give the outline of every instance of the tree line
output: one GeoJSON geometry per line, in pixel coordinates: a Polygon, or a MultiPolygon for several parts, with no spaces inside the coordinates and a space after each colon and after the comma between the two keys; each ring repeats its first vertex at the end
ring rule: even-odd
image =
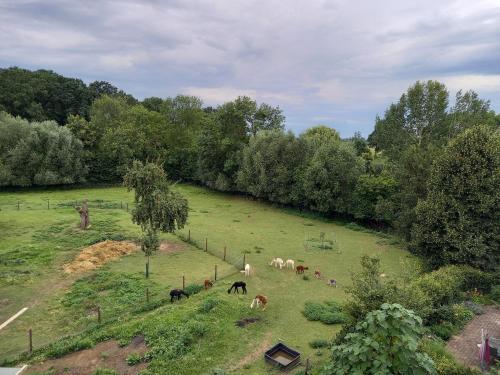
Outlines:
{"type": "Polygon", "coordinates": [[[415,83],[375,121],[375,129],[366,140],[358,133],[347,139],[342,139],[336,130],[325,126],[315,126],[298,135],[285,130],[285,117],[280,109],[242,96],[216,107],[205,107],[199,98],[181,95],[166,99],[151,97],[140,102],[106,82],[96,82],[87,86],[82,81],[66,78],[47,71],[33,72],[13,68],[0,70],[0,107],[6,112],[0,118],[0,184],[4,186],[21,186],[78,183],[119,183],[134,160],[161,164],[170,179],[195,182],[217,190],[243,193],[279,204],[315,211],[328,216],[340,215],[353,218],[373,226],[390,228],[407,241],[414,252],[421,255],[435,268],[447,263],[468,264],[487,270],[498,265],[499,231],[500,174],[499,169],[500,138],[499,134],[500,116],[491,110],[489,101],[482,99],[473,91],[459,91],[451,104],[449,92],[443,84],[433,81],[415,83]],[[28,161],[31,168],[21,168],[28,161]]]}

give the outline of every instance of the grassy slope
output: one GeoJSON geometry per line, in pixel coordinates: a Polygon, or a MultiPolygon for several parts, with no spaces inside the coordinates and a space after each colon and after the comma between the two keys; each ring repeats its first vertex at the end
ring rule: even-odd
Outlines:
{"type": "MultiPolygon", "coordinates": [[[[191,229],[191,238],[202,246],[207,237],[210,250],[221,254],[226,244],[229,259],[235,263],[241,262],[243,251],[250,252],[245,256],[256,272],[248,281],[250,294],[246,297],[238,297],[242,304],[249,304],[255,293],[269,296],[269,307],[263,314],[266,319],[265,327],[253,328],[256,332],[264,329],[266,334],[252,334],[256,341],[237,345],[228,357],[237,358],[259,346],[266,337],[269,343],[282,340],[316,361],[326,357],[316,357],[307,344],[313,339],[330,339],[339,328],[306,321],[301,312],[306,301],[343,300],[345,296],[343,289],[349,282],[351,270],[357,268],[361,254],[380,255],[383,270],[390,278],[401,269],[400,263],[409,255],[385,239],[369,233],[355,231],[334,223],[301,217],[292,211],[279,209],[243,198],[215,193],[194,186],[178,186],[179,190],[187,196],[191,209],[188,226],[180,232],[186,236],[191,229]],[[327,287],[324,280],[304,280],[293,272],[273,269],[268,264],[273,257],[300,259],[310,268],[309,275],[317,268],[327,277],[336,278],[342,287],[335,289],[327,287]],[[319,237],[319,232],[324,232],[327,238],[335,237],[341,252],[304,248],[304,237],[319,237]]],[[[75,315],[75,311],[62,311],[58,299],[74,280],[51,271],[73,257],[82,243],[100,235],[102,231],[112,233],[120,232],[129,237],[137,236],[138,232],[126,211],[118,208],[120,200],[131,202],[133,197],[122,188],[107,188],[0,194],[0,256],[20,247],[28,254],[38,254],[23,265],[0,265],[0,272],[4,272],[0,284],[0,322],[23,306],[37,302],[32,310],[0,334],[0,353],[17,350],[26,344],[25,329],[40,319],[38,331],[50,327],[44,334],[47,341],[69,329],[58,324],[58,314],[75,315]],[[94,233],[82,238],[74,228],[78,219],[72,207],[47,211],[44,199],[50,197],[52,204],[87,197],[100,200],[117,202],[117,209],[95,209],[91,211],[94,233]],[[27,277],[14,274],[20,281],[14,285],[5,285],[5,272],[27,268],[35,273],[27,277]],[[53,294],[48,285],[61,285],[60,291],[53,294]],[[17,199],[21,199],[21,212],[16,210],[17,199]],[[44,228],[52,228],[53,234],[46,235],[44,228]],[[41,254],[48,254],[50,259],[40,260],[41,254]]],[[[169,285],[178,285],[182,274],[186,274],[187,280],[202,280],[212,272],[214,263],[218,264],[221,275],[231,273],[231,267],[211,256],[192,249],[182,253],[156,256],[152,261],[153,273],[151,282],[158,299],[169,285]]],[[[139,253],[125,258],[106,267],[109,272],[139,274],[143,268],[139,253]]],[[[260,359],[238,372],[244,374],[263,373],[264,365],[260,359]]],[[[236,275],[224,280],[216,290],[222,293],[227,284],[242,277],[236,275]]],[[[233,339],[239,331],[228,333],[227,339],[233,339]]],[[[222,361],[222,368],[231,364],[222,361]]]]}

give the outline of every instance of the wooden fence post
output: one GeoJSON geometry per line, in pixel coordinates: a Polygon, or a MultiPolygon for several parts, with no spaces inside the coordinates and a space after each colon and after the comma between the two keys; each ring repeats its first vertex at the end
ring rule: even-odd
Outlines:
{"type": "Polygon", "coordinates": [[[205,242],[205,252],[209,251],[208,250],[208,240],[206,237],[205,242]]]}
{"type": "Polygon", "coordinates": [[[146,300],[148,304],[149,302],[149,288],[146,288],[146,300]]]}
{"type": "Polygon", "coordinates": [[[188,233],[188,242],[192,241],[191,240],[191,232],[189,228],[188,233]]]}
{"type": "Polygon", "coordinates": [[[225,262],[226,258],[226,246],[224,246],[224,252],[223,259],[225,262]]]}
{"type": "Polygon", "coordinates": [[[182,288],[184,291],[185,287],[185,277],[183,274],[182,279],[182,288]]]}
{"type": "Polygon", "coordinates": [[[214,281],[217,281],[217,265],[215,265],[214,274],[214,281]]]}
{"type": "Polygon", "coordinates": [[[17,209],[19,212],[20,208],[20,204],[18,199],[17,204],[17,209]]]}
{"type": "Polygon", "coordinates": [[[98,306],[97,309],[97,314],[98,324],[102,323],[101,322],[101,313],[100,306],[98,306]]]}
{"type": "Polygon", "coordinates": [[[50,201],[51,200],[47,199],[47,209],[50,209],[50,201]]]}
{"type": "Polygon", "coordinates": [[[243,256],[243,270],[245,268],[246,262],[246,253],[244,253],[243,256]]]}
{"type": "Polygon", "coordinates": [[[31,353],[33,352],[32,335],[32,329],[30,328],[28,332],[29,334],[29,352],[31,353]]]}
{"type": "Polygon", "coordinates": [[[129,210],[128,205],[128,201],[126,204],[126,209],[128,213],[129,210]]]}
{"type": "Polygon", "coordinates": [[[124,202],[120,201],[120,208],[123,209],[123,203],[124,202]]]}

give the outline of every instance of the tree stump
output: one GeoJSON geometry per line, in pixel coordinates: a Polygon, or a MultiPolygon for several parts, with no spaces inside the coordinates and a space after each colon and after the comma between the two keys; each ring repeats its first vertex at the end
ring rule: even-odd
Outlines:
{"type": "Polygon", "coordinates": [[[88,206],[88,201],[89,200],[85,199],[81,207],[79,206],[75,206],[75,210],[80,214],[80,229],[84,230],[90,227],[89,213],[88,206]]]}

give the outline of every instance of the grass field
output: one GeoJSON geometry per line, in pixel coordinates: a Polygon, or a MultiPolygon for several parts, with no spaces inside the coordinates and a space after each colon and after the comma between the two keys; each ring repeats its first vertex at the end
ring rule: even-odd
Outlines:
{"type": "Polygon", "coordinates": [[[278,208],[239,196],[225,195],[194,186],[183,185],[176,188],[188,198],[190,209],[188,225],[176,235],[166,235],[162,238],[176,244],[183,250],[158,253],[152,259],[152,272],[150,280],[143,279],[144,257],[139,253],[126,256],[86,275],[65,275],[61,270],[62,265],[74,258],[81,248],[107,238],[134,239],[140,234],[126,210],[126,204],[132,202],[132,195],[121,187],[106,188],[0,193],[0,323],[26,305],[30,308],[27,313],[0,332],[0,361],[27,349],[27,328],[33,328],[35,346],[53,341],[65,334],[82,331],[96,320],[93,307],[100,305],[104,320],[119,317],[130,324],[137,320],[152,319],[163,311],[187,311],[203,301],[204,296],[217,296],[224,307],[211,322],[225,328],[214,341],[201,339],[192,355],[199,372],[183,372],[179,369],[172,369],[172,373],[202,373],[214,367],[230,368],[235,374],[261,374],[268,369],[259,354],[253,358],[251,354],[280,340],[300,351],[316,365],[328,359],[328,350],[313,349],[307,344],[314,339],[331,339],[340,327],[307,321],[302,313],[305,302],[341,301],[345,299],[344,287],[350,283],[350,272],[359,268],[359,259],[364,254],[380,256],[383,271],[389,278],[397,276],[402,269],[402,263],[412,259],[391,237],[362,230],[358,227],[301,215],[296,211],[278,208]],[[200,282],[213,275],[215,263],[221,279],[210,292],[204,292],[177,305],[168,304],[143,316],[135,310],[144,300],[145,288],[150,288],[152,301],[164,300],[169,288],[181,286],[183,274],[187,284],[200,282]],[[267,310],[259,314],[264,320],[243,329],[233,327],[235,317],[256,315],[248,307],[254,294],[265,294],[270,301],[267,310]],[[242,278],[235,267],[241,267],[244,254],[255,273],[247,280],[249,292],[248,296],[228,296],[225,292],[231,282],[242,278]],[[273,268],[268,265],[273,257],[289,258],[308,267],[308,281],[292,272],[273,268]],[[91,228],[84,232],[77,229],[79,217],[71,205],[85,197],[91,201],[91,228]],[[336,278],[340,288],[327,287],[326,280],[317,280],[312,275],[317,268],[327,278],[336,278]],[[332,249],[321,249],[320,233],[324,233],[325,243],[332,249]],[[221,260],[225,246],[230,264],[221,260]],[[188,238],[188,230],[194,247],[180,240],[188,238]],[[212,255],[199,250],[205,246],[205,240],[212,255]],[[218,351],[207,358],[207,348],[218,351]]]}

